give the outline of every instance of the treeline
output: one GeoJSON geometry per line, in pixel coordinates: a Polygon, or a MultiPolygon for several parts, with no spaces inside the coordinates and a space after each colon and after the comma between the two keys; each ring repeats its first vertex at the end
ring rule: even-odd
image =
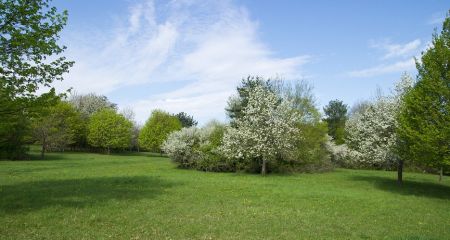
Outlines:
{"type": "MultiPolygon", "coordinates": [[[[67,150],[78,151],[100,151],[108,154],[112,151],[138,151],[142,148],[148,151],[160,151],[159,147],[170,132],[181,129],[183,127],[189,127],[197,124],[193,117],[183,112],[173,115],[160,110],[154,110],[144,126],[140,126],[134,119],[134,112],[128,108],[118,111],[117,105],[109,101],[107,97],[91,93],[84,95],[73,94],[67,99],[55,96],[51,105],[41,108],[40,113],[27,119],[28,124],[23,125],[22,129],[15,135],[23,134],[22,141],[16,141],[16,145],[37,144],[42,145],[41,156],[43,159],[46,151],[63,151],[67,150]]],[[[18,156],[25,153],[5,152],[8,154],[18,156]]],[[[21,151],[25,148],[21,147],[14,150],[21,151]]]]}
{"type": "Polygon", "coordinates": [[[219,123],[214,121],[201,128],[194,127],[184,128],[169,135],[168,139],[163,143],[162,148],[180,167],[209,171],[244,171],[265,174],[269,172],[299,172],[324,171],[333,168],[326,147],[327,137],[327,128],[325,123],[321,121],[319,111],[316,106],[310,86],[304,82],[300,81],[291,84],[280,80],[266,80],[260,77],[248,77],[242,81],[235,96],[230,97],[226,111],[230,120],[228,124],[219,123]]]}
{"type": "Polygon", "coordinates": [[[141,149],[168,154],[181,167],[209,171],[244,171],[261,173],[282,172],[326,171],[337,165],[341,167],[398,170],[398,178],[401,183],[404,164],[426,170],[439,171],[441,177],[450,166],[450,17],[445,18],[441,33],[434,33],[431,45],[416,62],[418,74],[416,79],[404,74],[393,92],[386,95],[379,94],[375,99],[357,104],[349,111],[348,106],[338,100],[331,101],[325,108],[323,118],[315,103],[311,87],[303,82],[284,82],[280,80],[249,76],[237,88],[236,94],[230,98],[225,110],[229,119],[228,123],[212,122],[201,128],[196,127],[197,123],[192,116],[182,112],[175,115],[159,110],[154,110],[144,126],[139,126],[134,120],[134,113],[128,109],[118,111],[116,104],[110,102],[106,97],[93,94],[68,96],[64,94],[58,95],[52,87],[52,82],[61,80],[74,63],[61,56],[66,47],[58,44],[59,34],[67,22],[67,12],[59,12],[49,5],[49,1],[34,1],[32,5],[22,1],[0,1],[0,159],[27,159],[26,145],[36,143],[42,144],[42,157],[49,151],[79,150],[86,151],[140,151],[141,149]],[[38,88],[49,87],[49,92],[37,94],[38,88]]]}
{"type": "Polygon", "coordinates": [[[230,122],[225,125],[216,123],[210,124],[203,128],[190,128],[172,133],[163,145],[163,150],[182,167],[210,171],[238,171],[242,170],[259,173],[294,171],[323,170],[333,166],[352,168],[398,170],[398,183],[402,183],[404,164],[411,169],[432,172],[439,172],[440,179],[450,166],[450,17],[446,17],[441,32],[433,34],[432,44],[416,62],[418,73],[416,80],[405,73],[390,94],[378,94],[374,99],[358,103],[349,110],[348,106],[339,100],[334,100],[324,107],[324,118],[320,120],[320,115],[315,106],[310,88],[300,82],[291,86],[277,80],[267,80],[257,77],[250,77],[244,80],[238,88],[236,95],[230,98],[226,109],[230,122]]]}

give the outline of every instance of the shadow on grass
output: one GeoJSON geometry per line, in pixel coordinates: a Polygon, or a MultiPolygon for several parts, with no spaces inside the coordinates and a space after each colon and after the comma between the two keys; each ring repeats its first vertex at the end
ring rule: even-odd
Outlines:
{"type": "Polygon", "coordinates": [[[163,193],[165,189],[172,187],[176,184],[154,177],[136,176],[134,177],[106,177],[62,180],[53,180],[33,182],[27,182],[14,185],[8,185],[0,186],[0,211],[8,214],[23,213],[34,211],[49,207],[80,208],[101,205],[110,200],[127,201],[127,202],[142,199],[153,198],[163,193]]]}
{"type": "Polygon", "coordinates": [[[402,186],[398,185],[397,180],[388,177],[372,176],[354,176],[350,179],[360,181],[365,181],[373,184],[377,188],[386,191],[403,195],[408,195],[421,196],[431,198],[450,199],[450,186],[443,185],[443,184],[427,182],[421,182],[406,180],[404,180],[402,186]]]}

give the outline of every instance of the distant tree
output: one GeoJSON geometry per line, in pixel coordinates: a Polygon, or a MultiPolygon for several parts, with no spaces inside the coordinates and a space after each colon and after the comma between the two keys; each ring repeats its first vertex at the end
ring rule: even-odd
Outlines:
{"type": "Polygon", "coordinates": [[[0,4],[0,132],[0,157],[19,158],[23,153],[24,138],[28,131],[28,119],[39,113],[41,106],[48,106],[43,104],[50,103],[51,98],[55,98],[54,89],[50,89],[48,93],[40,95],[35,93],[40,86],[51,87],[51,83],[56,80],[62,80],[64,75],[74,63],[61,56],[66,47],[58,45],[59,34],[67,22],[67,12],[58,13],[56,7],[51,7],[49,0],[32,1],[2,0],[0,4]]]}
{"type": "Polygon", "coordinates": [[[161,146],[171,132],[180,130],[182,127],[182,125],[178,118],[168,113],[161,110],[154,110],[142,129],[139,136],[139,145],[143,148],[152,151],[161,152],[161,146]]]}
{"type": "Polygon", "coordinates": [[[132,123],[133,127],[132,131],[132,135],[130,145],[130,151],[134,149],[135,150],[140,151],[139,144],[139,134],[142,127],[141,125],[136,122],[135,118],[135,114],[132,108],[128,107],[121,110],[121,114],[129,121],[132,123]]]}
{"type": "Polygon", "coordinates": [[[89,121],[88,132],[88,140],[89,144],[95,147],[100,147],[105,148],[109,155],[111,148],[125,148],[129,147],[132,135],[132,123],[126,119],[123,115],[117,113],[111,109],[106,108],[93,114],[89,121]]]}
{"type": "Polygon", "coordinates": [[[64,150],[65,147],[71,144],[76,140],[76,136],[82,126],[82,120],[80,114],[69,104],[65,102],[59,102],[57,105],[50,107],[38,117],[32,120],[33,137],[42,145],[41,156],[42,160],[46,152],[50,149],[64,150]]]}
{"type": "Polygon", "coordinates": [[[399,154],[406,159],[411,159],[439,169],[440,173],[439,181],[442,179],[443,172],[443,168],[450,165],[450,18],[448,14],[444,21],[442,30],[440,34],[434,33],[431,46],[422,54],[421,61],[416,61],[416,66],[418,71],[417,82],[414,87],[404,98],[404,105],[398,117],[399,127],[397,132],[399,136],[399,154]]]}
{"type": "Polygon", "coordinates": [[[272,162],[276,161],[279,156],[291,151],[294,149],[295,140],[298,133],[297,124],[300,118],[297,112],[292,110],[292,103],[288,101],[284,101],[279,98],[277,94],[260,85],[254,87],[248,93],[246,101],[246,106],[240,113],[240,117],[235,120],[235,127],[228,128],[223,137],[223,144],[222,149],[226,156],[230,158],[255,161],[256,160],[261,169],[261,175],[267,174],[267,165],[272,162]]]}
{"type": "Polygon", "coordinates": [[[198,122],[191,116],[184,112],[181,112],[175,115],[178,118],[182,125],[182,127],[186,127],[197,126],[198,122]]]}
{"type": "Polygon", "coordinates": [[[328,125],[328,134],[332,137],[336,144],[340,144],[344,143],[344,133],[345,123],[347,119],[347,114],[348,106],[339,100],[331,100],[328,105],[324,107],[325,118],[324,120],[328,125]]]}
{"type": "Polygon", "coordinates": [[[110,102],[107,97],[102,95],[98,95],[94,93],[84,94],[86,95],[81,95],[74,93],[74,94],[70,96],[69,101],[82,115],[85,119],[87,119],[95,113],[106,108],[117,110],[117,104],[110,102]]]}
{"type": "Polygon", "coordinates": [[[88,125],[90,117],[94,114],[104,109],[108,109],[117,110],[117,104],[110,102],[106,96],[99,95],[92,93],[82,95],[82,94],[73,93],[69,98],[69,102],[81,115],[83,119],[84,124],[83,128],[81,128],[76,141],[73,145],[76,147],[84,149],[88,147],[87,134],[88,136],[88,125]]]}

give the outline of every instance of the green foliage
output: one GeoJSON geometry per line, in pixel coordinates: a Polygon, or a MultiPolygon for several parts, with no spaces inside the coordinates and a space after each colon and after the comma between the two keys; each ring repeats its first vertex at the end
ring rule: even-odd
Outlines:
{"type": "Polygon", "coordinates": [[[300,172],[317,172],[328,171],[333,168],[330,159],[330,157],[325,145],[327,140],[327,133],[328,129],[326,124],[322,122],[315,122],[317,123],[303,124],[299,124],[301,135],[298,139],[297,147],[295,153],[295,157],[299,163],[291,165],[292,169],[291,171],[300,172]]]}
{"type": "Polygon", "coordinates": [[[103,109],[93,114],[89,122],[88,131],[88,140],[89,144],[95,147],[101,147],[106,149],[109,154],[111,148],[121,149],[126,148],[130,145],[132,134],[132,123],[125,118],[125,117],[111,109],[103,109]]]}
{"type": "Polygon", "coordinates": [[[40,96],[36,95],[36,90],[42,86],[51,87],[51,83],[56,80],[62,80],[62,76],[74,64],[61,55],[66,47],[58,45],[59,35],[67,20],[67,12],[58,13],[55,7],[51,7],[48,0],[19,1],[15,0],[2,0],[0,4],[0,97],[1,101],[0,108],[0,155],[10,158],[21,158],[24,154],[22,150],[25,138],[28,132],[28,120],[39,112],[41,107],[50,106],[45,104],[54,96],[53,88],[46,94],[40,96]]]}
{"type": "Polygon", "coordinates": [[[143,127],[139,135],[139,143],[140,147],[148,150],[157,152],[161,152],[161,146],[166,139],[170,133],[181,129],[182,125],[178,118],[168,113],[161,110],[154,110],[149,118],[143,127]]]}
{"type": "Polygon", "coordinates": [[[182,125],[182,127],[188,127],[197,126],[198,122],[195,120],[194,120],[193,116],[191,116],[184,112],[181,112],[175,115],[178,118],[182,125]]]}
{"type": "Polygon", "coordinates": [[[339,100],[331,100],[328,105],[323,108],[326,118],[324,119],[328,124],[328,133],[333,139],[337,144],[342,144],[346,141],[344,140],[345,136],[345,123],[347,119],[347,114],[348,106],[339,100]]]}
{"type": "Polygon", "coordinates": [[[54,106],[50,107],[41,113],[40,116],[33,119],[32,124],[33,135],[35,139],[42,147],[41,157],[44,158],[45,151],[52,150],[64,150],[69,145],[75,142],[83,127],[83,121],[79,113],[67,102],[60,102],[54,106]]]}
{"type": "Polygon", "coordinates": [[[404,105],[398,117],[399,125],[397,133],[399,137],[399,145],[398,150],[402,158],[417,161],[432,167],[441,168],[446,166],[450,166],[450,60],[450,18],[448,15],[443,24],[443,28],[440,34],[434,34],[431,47],[422,54],[421,61],[416,61],[417,71],[418,69],[417,83],[404,98],[404,105]]]}

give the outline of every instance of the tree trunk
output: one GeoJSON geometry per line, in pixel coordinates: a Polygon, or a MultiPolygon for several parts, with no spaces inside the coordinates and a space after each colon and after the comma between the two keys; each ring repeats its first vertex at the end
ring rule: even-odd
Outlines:
{"type": "Polygon", "coordinates": [[[44,159],[45,155],[46,148],[44,143],[42,146],[41,153],[41,159],[44,159]]]}
{"type": "Polygon", "coordinates": [[[107,154],[110,155],[110,147],[108,145],[107,150],[107,154]]]}
{"type": "Polygon", "coordinates": [[[442,180],[443,174],[443,169],[441,166],[439,173],[439,182],[443,181],[442,180]]]}
{"type": "Polygon", "coordinates": [[[397,181],[399,185],[402,185],[403,181],[402,175],[403,171],[403,164],[404,164],[403,160],[399,160],[398,162],[398,166],[397,170],[398,176],[397,181]]]}
{"type": "Polygon", "coordinates": [[[266,161],[264,158],[262,164],[261,174],[264,176],[266,175],[266,161]]]}

